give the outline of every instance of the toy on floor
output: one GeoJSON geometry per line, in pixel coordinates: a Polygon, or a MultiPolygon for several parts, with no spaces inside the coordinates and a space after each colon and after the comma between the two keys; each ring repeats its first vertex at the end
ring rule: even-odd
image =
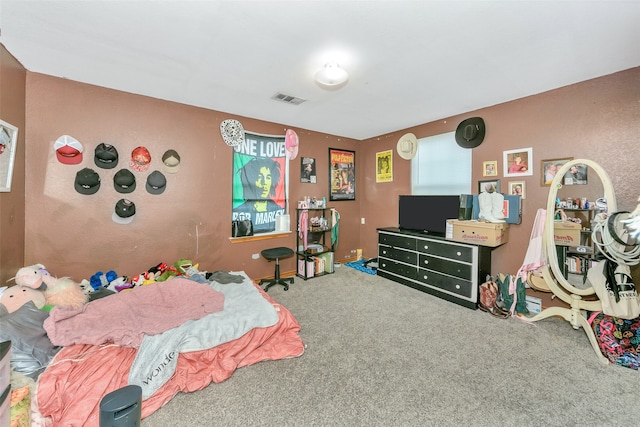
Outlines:
{"type": "Polygon", "coordinates": [[[46,305],[61,306],[69,306],[75,308],[79,308],[88,301],[88,297],[80,285],[68,277],[58,278],[51,276],[50,274],[42,264],[33,264],[19,269],[15,277],[16,284],[34,289],[43,289],[46,300],[46,305]]]}
{"type": "Polygon", "coordinates": [[[34,289],[44,290],[46,286],[43,280],[44,277],[50,275],[43,264],[34,264],[34,265],[28,266],[23,267],[18,270],[14,279],[16,284],[34,289]]]}
{"type": "Polygon", "coordinates": [[[47,276],[43,279],[48,288],[44,291],[47,304],[55,306],[66,306],[74,308],[79,308],[88,302],[88,296],[83,290],[80,284],[68,277],[56,278],[52,276],[47,276]]]}
{"type": "Polygon", "coordinates": [[[32,301],[38,309],[44,308],[46,304],[46,299],[43,292],[29,287],[19,285],[15,285],[10,287],[4,287],[0,288],[0,313],[2,313],[6,310],[5,314],[12,313],[16,311],[25,304],[30,301],[32,301]]]}

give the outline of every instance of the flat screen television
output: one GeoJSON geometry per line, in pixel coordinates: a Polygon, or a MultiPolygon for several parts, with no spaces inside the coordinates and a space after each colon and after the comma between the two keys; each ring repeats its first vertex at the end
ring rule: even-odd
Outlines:
{"type": "Polygon", "coordinates": [[[460,206],[460,195],[399,195],[399,228],[407,230],[417,231],[433,235],[445,237],[446,232],[446,220],[451,219],[457,219],[460,206]]]}

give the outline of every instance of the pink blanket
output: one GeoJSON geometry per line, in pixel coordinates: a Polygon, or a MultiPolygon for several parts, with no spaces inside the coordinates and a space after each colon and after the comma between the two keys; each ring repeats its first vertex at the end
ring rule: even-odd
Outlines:
{"type": "Polygon", "coordinates": [[[67,307],[54,307],[44,323],[44,327],[52,343],[59,346],[67,346],[75,344],[89,344],[98,345],[106,343],[112,343],[122,346],[138,348],[144,334],[153,335],[178,326],[189,320],[198,319],[208,314],[224,310],[224,294],[214,290],[209,286],[184,278],[175,278],[164,282],[160,282],[136,288],[93,301],[78,309],[67,307]]]}
{"type": "MultiPolygon", "coordinates": [[[[36,397],[41,414],[52,420],[54,426],[97,426],[99,422],[99,403],[103,396],[110,392],[127,385],[128,374],[136,355],[136,349],[110,345],[105,346],[75,345],[61,350],[39,379],[36,397]]],[[[304,351],[304,344],[299,335],[300,325],[291,313],[284,307],[277,304],[267,294],[260,290],[263,296],[278,308],[279,321],[275,326],[254,329],[238,339],[210,349],[180,354],[175,375],[152,396],[142,402],[142,417],[146,417],[156,411],[179,392],[191,392],[202,389],[212,382],[218,383],[230,378],[236,369],[266,360],[275,360],[301,356],[304,351]]]]}

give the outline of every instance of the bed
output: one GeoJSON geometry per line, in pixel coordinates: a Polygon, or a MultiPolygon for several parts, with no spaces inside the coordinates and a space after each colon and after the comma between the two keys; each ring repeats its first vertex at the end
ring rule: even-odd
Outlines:
{"type": "Polygon", "coordinates": [[[61,307],[54,308],[43,324],[52,343],[62,347],[38,377],[33,418],[33,425],[56,425],[73,426],[98,425],[100,400],[107,394],[129,384],[142,386],[142,418],[148,417],[180,392],[188,393],[203,389],[212,383],[219,383],[231,377],[236,369],[263,361],[298,357],[304,353],[304,345],[299,335],[300,325],[291,313],[268,295],[242,271],[224,276],[232,282],[222,283],[199,275],[195,278],[176,278],[91,301],[79,310],[61,307]],[[177,289],[187,294],[186,303],[172,294],[177,289]],[[166,319],[171,311],[183,313],[174,320],[166,319]],[[156,292],[162,294],[159,302],[149,296],[156,292]],[[103,320],[97,323],[94,318],[101,315],[103,320]],[[153,309],[160,315],[153,318],[153,309]],[[136,317],[139,324],[131,324],[136,317]]]}

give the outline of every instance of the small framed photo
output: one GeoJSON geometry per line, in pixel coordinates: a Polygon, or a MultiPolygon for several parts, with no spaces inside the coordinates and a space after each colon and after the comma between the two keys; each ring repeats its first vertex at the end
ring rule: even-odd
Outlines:
{"type": "Polygon", "coordinates": [[[584,185],[588,184],[588,168],[586,164],[579,163],[572,165],[568,172],[564,176],[564,185],[584,185]]]}
{"type": "Polygon", "coordinates": [[[500,180],[493,179],[495,180],[482,180],[478,181],[478,193],[485,192],[490,192],[488,193],[495,192],[500,192],[500,180]]]}
{"type": "Polygon", "coordinates": [[[556,174],[561,168],[563,165],[573,159],[573,157],[566,157],[568,158],[552,159],[541,160],[541,186],[549,186],[553,180],[556,174]]]}
{"type": "Polygon", "coordinates": [[[301,157],[301,183],[316,183],[316,163],[315,158],[301,157]]]}
{"type": "Polygon", "coordinates": [[[504,176],[507,177],[530,176],[534,174],[530,166],[533,162],[532,149],[530,146],[529,148],[525,148],[513,150],[503,151],[503,160],[504,176]]]}
{"type": "Polygon", "coordinates": [[[5,122],[0,119],[0,192],[10,192],[16,152],[18,128],[5,122]]]}
{"type": "Polygon", "coordinates": [[[511,195],[517,195],[521,196],[521,200],[526,198],[525,183],[524,181],[509,181],[508,184],[508,194],[511,195]]]}
{"type": "Polygon", "coordinates": [[[498,176],[498,170],[497,161],[484,161],[483,164],[483,176],[498,176]]]}

